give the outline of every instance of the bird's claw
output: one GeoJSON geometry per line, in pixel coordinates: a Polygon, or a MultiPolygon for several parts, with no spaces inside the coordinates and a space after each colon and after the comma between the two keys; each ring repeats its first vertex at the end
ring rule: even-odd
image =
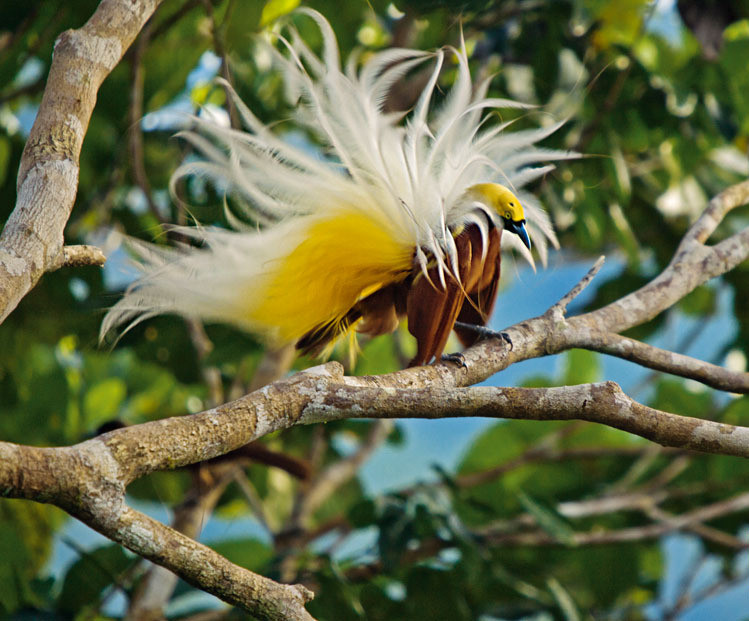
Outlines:
{"type": "Polygon", "coordinates": [[[441,361],[446,362],[452,362],[463,368],[467,368],[464,355],[458,352],[459,353],[443,354],[441,357],[441,361]]]}
{"type": "Polygon", "coordinates": [[[513,347],[513,343],[509,333],[505,332],[499,332],[498,335],[502,340],[506,342],[509,347],[509,348],[512,352],[513,347]]]}
{"type": "Polygon", "coordinates": [[[481,325],[471,324],[456,321],[454,326],[475,332],[482,338],[494,338],[503,340],[509,347],[511,351],[513,348],[513,343],[509,334],[510,333],[496,331],[481,325]]]}

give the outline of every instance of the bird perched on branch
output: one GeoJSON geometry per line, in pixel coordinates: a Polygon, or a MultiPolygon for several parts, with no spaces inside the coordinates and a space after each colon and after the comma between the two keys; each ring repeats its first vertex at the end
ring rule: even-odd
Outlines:
{"type": "MultiPolygon", "coordinates": [[[[567,153],[532,146],[559,126],[510,132],[511,123],[491,118],[486,110],[523,107],[514,101],[486,97],[488,81],[473,87],[465,48],[429,52],[394,48],[374,54],[361,64],[354,53],[342,71],[335,35],[326,20],[312,9],[299,12],[316,21],[324,39],[320,56],[312,51],[292,25],[278,37],[279,48],[266,43],[283,75],[289,100],[297,103],[295,123],[320,139],[329,157],[323,159],[289,142],[261,122],[236,96],[235,103],[246,131],[238,131],[204,119],[194,119],[194,127],[182,135],[205,159],[181,165],[172,181],[199,174],[243,199],[248,217],[259,226],[251,228],[235,219],[236,230],[182,226],[178,230],[200,244],[176,248],[134,243],[143,274],[104,318],[101,335],[118,326],[131,326],[152,315],[170,313],[229,323],[256,333],[274,344],[295,343],[299,350],[315,355],[325,353],[342,337],[357,332],[375,336],[393,331],[404,317],[418,344],[411,365],[420,365],[440,356],[456,321],[484,326],[494,305],[500,274],[500,246],[511,246],[531,261],[531,239],[543,262],[546,258],[547,241],[557,244],[549,220],[533,196],[513,193],[553,167],[540,163],[571,156],[567,153]],[[385,113],[382,106],[393,84],[427,61],[432,63],[429,79],[413,110],[406,114],[385,113]],[[435,111],[430,110],[443,65],[454,60],[458,76],[435,111]]],[[[456,331],[465,346],[475,341],[476,334],[464,328],[456,331]]]]}

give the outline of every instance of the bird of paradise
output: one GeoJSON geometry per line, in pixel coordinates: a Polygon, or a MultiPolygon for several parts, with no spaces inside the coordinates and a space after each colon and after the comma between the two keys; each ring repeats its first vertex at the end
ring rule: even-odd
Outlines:
{"type": "Polygon", "coordinates": [[[551,169],[548,161],[569,157],[568,153],[533,146],[559,126],[511,132],[511,122],[488,122],[492,109],[522,107],[517,101],[487,97],[489,79],[473,88],[465,47],[428,52],[409,49],[389,49],[371,55],[362,65],[353,53],[342,70],[335,34],[323,16],[309,8],[298,10],[316,22],[324,39],[321,55],[314,53],[292,25],[279,39],[283,52],[267,44],[283,73],[288,97],[297,103],[295,122],[319,138],[331,157],[324,161],[276,134],[234,96],[245,130],[239,131],[205,119],[194,119],[194,128],[182,134],[203,157],[202,161],[185,163],[176,171],[173,180],[200,174],[244,199],[251,219],[262,226],[251,229],[235,221],[236,230],[180,226],[179,231],[202,244],[175,248],[136,243],[142,275],[104,318],[102,335],[119,326],[131,326],[156,314],[169,313],[238,325],[274,344],[294,343],[300,351],[316,355],[328,352],[339,338],[357,332],[373,336],[392,332],[405,317],[418,349],[409,365],[421,365],[440,357],[457,320],[457,336],[468,347],[478,336],[463,324],[485,325],[495,303],[500,275],[501,247],[507,244],[531,261],[531,240],[544,263],[548,244],[557,245],[548,217],[533,196],[518,190],[551,169]],[[382,106],[392,85],[420,64],[432,62],[430,78],[411,112],[386,113],[382,106]],[[431,103],[443,65],[454,57],[458,76],[435,111],[431,103]]]}

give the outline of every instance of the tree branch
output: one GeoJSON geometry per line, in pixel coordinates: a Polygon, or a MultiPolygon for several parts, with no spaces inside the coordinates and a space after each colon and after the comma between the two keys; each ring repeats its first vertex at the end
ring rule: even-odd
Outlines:
{"type": "Polygon", "coordinates": [[[106,257],[99,247],[88,245],[67,245],[62,248],[62,253],[58,255],[57,260],[47,270],[52,271],[64,267],[103,266],[106,261],[106,257]]]}
{"type": "Polygon", "coordinates": [[[695,380],[716,389],[736,393],[749,394],[749,372],[734,372],[719,366],[681,354],[661,349],[639,341],[610,332],[598,333],[592,331],[587,334],[579,334],[579,340],[570,340],[567,346],[586,349],[611,355],[634,362],[644,367],[695,380]]]}
{"type": "Polygon", "coordinates": [[[102,0],[95,13],[82,28],[63,32],[57,40],[44,94],[21,159],[17,184],[17,201],[0,237],[0,322],[4,320],[45,271],[59,265],[63,246],[63,229],[71,213],[77,190],[80,150],[101,83],[117,64],[140,30],[159,4],[160,0],[102,0]]]}
{"type": "Polygon", "coordinates": [[[143,67],[142,60],[150,41],[151,23],[145,24],[133,47],[130,56],[130,77],[131,81],[130,100],[128,111],[129,130],[128,135],[128,144],[131,162],[133,179],[143,194],[150,212],[159,224],[165,224],[165,219],[161,214],[153,198],[151,187],[146,170],[144,152],[144,143],[142,126],[145,71],[143,67]]]}
{"type": "MultiPolygon", "coordinates": [[[[48,449],[0,443],[0,479],[6,497],[19,497],[53,503],[115,542],[177,574],[189,583],[249,612],[262,620],[285,621],[309,621],[313,619],[303,606],[313,595],[301,585],[282,585],[233,564],[217,553],[187,536],[125,505],[124,468],[98,438],[72,447],[48,449]]],[[[129,427],[112,432],[116,435],[136,427],[129,427]]]]}
{"type": "MultiPolygon", "coordinates": [[[[476,384],[517,362],[566,351],[589,339],[591,334],[618,333],[648,321],[712,278],[730,271],[749,257],[749,227],[710,247],[699,242],[714,231],[718,221],[733,209],[749,201],[749,180],[728,188],[713,199],[700,217],[690,229],[691,241],[682,243],[671,261],[661,274],[645,286],[600,309],[569,318],[564,317],[563,308],[583,287],[579,284],[557,304],[543,315],[525,321],[505,329],[513,344],[511,349],[502,340],[494,338],[481,341],[463,353],[465,366],[458,367],[452,363],[443,363],[404,370],[388,376],[393,383],[402,388],[430,385],[446,388],[476,384]]],[[[733,375],[730,379],[731,388],[744,380],[733,375]]],[[[590,278],[588,273],[581,282],[590,278]]]]}
{"type": "MultiPolygon", "coordinates": [[[[238,576],[241,594],[227,592],[210,573],[199,570],[204,564],[218,571],[240,572],[223,559],[176,531],[138,514],[124,505],[124,489],[129,482],[154,470],[172,468],[194,461],[201,461],[246,444],[251,438],[294,425],[347,418],[436,418],[460,416],[483,416],[539,420],[582,419],[610,425],[666,445],[731,455],[749,457],[749,428],[728,425],[661,412],[632,401],[613,382],[556,388],[516,388],[406,389],[386,387],[387,377],[377,378],[381,385],[366,385],[366,378],[344,378],[339,363],[329,363],[266,387],[232,403],[192,416],[166,419],[113,431],[73,447],[42,449],[0,443],[0,486],[7,496],[27,498],[56,504],[115,541],[177,573],[191,583],[269,619],[274,613],[255,611],[260,606],[275,606],[273,597],[249,601],[243,597],[258,596],[261,591],[250,585],[257,577],[238,576]]],[[[272,588],[264,582],[262,593],[275,593],[274,588],[287,589],[274,583],[272,588]]]]}
{"type": "MultiPolygon", "coordinates": [[[[232,480],[236,466],[232,464],[225,464],[220,467],[213,467],[208,474],[209,481],[203,481],[202,473],[196,470],[193,474],[193,483],[182,501],[175,509],[171,528],[193,539],[197,539],[203,527],[207,515],[211,514],[227,486],[232,480]]],[[[141,621],[151,619],[155,620],[163,618],[163,610],[172,595],[178,579],[178,575],[161,565],[152,565],[140,581],[130,600],[125,621],[141,621]]]]}
{"type": "Polygon", "coordinates": [[[343,383],[320,389],[303,409],[299,421],[303,424],[349,418],[437,418],[471,416],[531,420],[584,420],[603,424],[629,432],[662,445],[718,454],[749,457],[749,428],[724,424],[665,412],[645,406],[631,399],[613,382],[598,383],[550,388],[508,388],[478,387],[454,389],[405,389],[353,386],[343,383]]]}

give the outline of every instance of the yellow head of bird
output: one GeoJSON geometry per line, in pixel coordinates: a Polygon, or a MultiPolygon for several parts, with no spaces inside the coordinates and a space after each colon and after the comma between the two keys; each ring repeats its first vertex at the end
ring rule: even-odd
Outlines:
{"type": "Polygon", "coordinates": [[[517,234],[525,246],[530,250],[531,244],[525,225],[525,217],[523,208],[517,197],[505,186],[495,183],[483,183],[472,186],[470,190],[476,198],[497,213],[502,220],[505,230],[517,234]]]}

